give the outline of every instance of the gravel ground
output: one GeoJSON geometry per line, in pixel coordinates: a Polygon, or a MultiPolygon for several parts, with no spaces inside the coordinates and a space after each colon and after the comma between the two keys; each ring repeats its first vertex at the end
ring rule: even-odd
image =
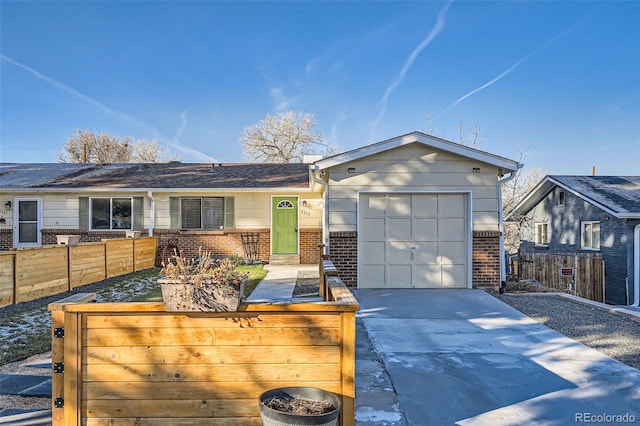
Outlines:
{"type": "Polygon", "coordinates": [[[621,315],[611,313],[605,310],[589,306],[550,294],[493,294],[500,300],[528,316],[534,320],[562,334],[597,350],[602,353],[634,368],[640,369],[640,322],[628,318],[621,315]]]}

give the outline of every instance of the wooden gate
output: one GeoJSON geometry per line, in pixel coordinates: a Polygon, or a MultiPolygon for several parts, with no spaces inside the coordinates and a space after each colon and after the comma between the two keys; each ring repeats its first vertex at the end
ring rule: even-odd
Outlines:
{"type": "Polygon", "coordinates": [[[521,280],[533,279],[539,281],[547,287],[567,291],[584,298],[604,303],[604,274],[605,266],[601,253],[570,255],[528,253],[520,255],[519,268],[519,276],[521,280]]]}

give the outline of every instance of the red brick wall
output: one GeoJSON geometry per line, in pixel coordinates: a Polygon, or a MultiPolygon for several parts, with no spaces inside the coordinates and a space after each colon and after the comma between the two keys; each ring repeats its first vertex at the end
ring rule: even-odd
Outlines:
{"type": "Polygon", "coordinates": [[[299,230],[300,246],[300,264],[317,264],[319,261],[319,251],[318,246],[321,242],[322,236],[321,228],[302,228],[299,230]]]}
{"type": "Polygon", "coordinates": [[[329,257],[337,269],[342,280],[347,286],[357,286],[357,232],[334,232],[329,234],[329,257]]]}
{"type": "Polygon", "coordinates": [[[500,232],[496,231],[474,231],[473,236],[473,252],[472,256],[473,260],[473,287],[494,287],[496,288],[500,286],[500,232]]]}

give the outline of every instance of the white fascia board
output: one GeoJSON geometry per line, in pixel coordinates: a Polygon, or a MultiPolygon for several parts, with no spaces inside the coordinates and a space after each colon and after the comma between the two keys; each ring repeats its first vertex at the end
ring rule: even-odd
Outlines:
{"type": "Polygon", "coordinates": [[[383,152],[392,149],[412,143],[418,143],[448,152],[473,159],[499,167],[508,171],[517,171],[523,165],[512,160],[472,148],[453,142],[448,141],[417,132],[406,135],[376,143],[325,159],[317,161],[315,164],[317,170],[321,170],[383,152]]]}

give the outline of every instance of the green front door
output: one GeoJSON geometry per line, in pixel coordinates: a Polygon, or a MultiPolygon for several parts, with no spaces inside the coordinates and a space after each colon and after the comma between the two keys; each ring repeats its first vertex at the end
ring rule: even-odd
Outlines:
{"type": "Polygon", "coordinates": [[[298,254],[298,214],[297,197],[272,197],[272,248],[273,254],[298,254]]]}

